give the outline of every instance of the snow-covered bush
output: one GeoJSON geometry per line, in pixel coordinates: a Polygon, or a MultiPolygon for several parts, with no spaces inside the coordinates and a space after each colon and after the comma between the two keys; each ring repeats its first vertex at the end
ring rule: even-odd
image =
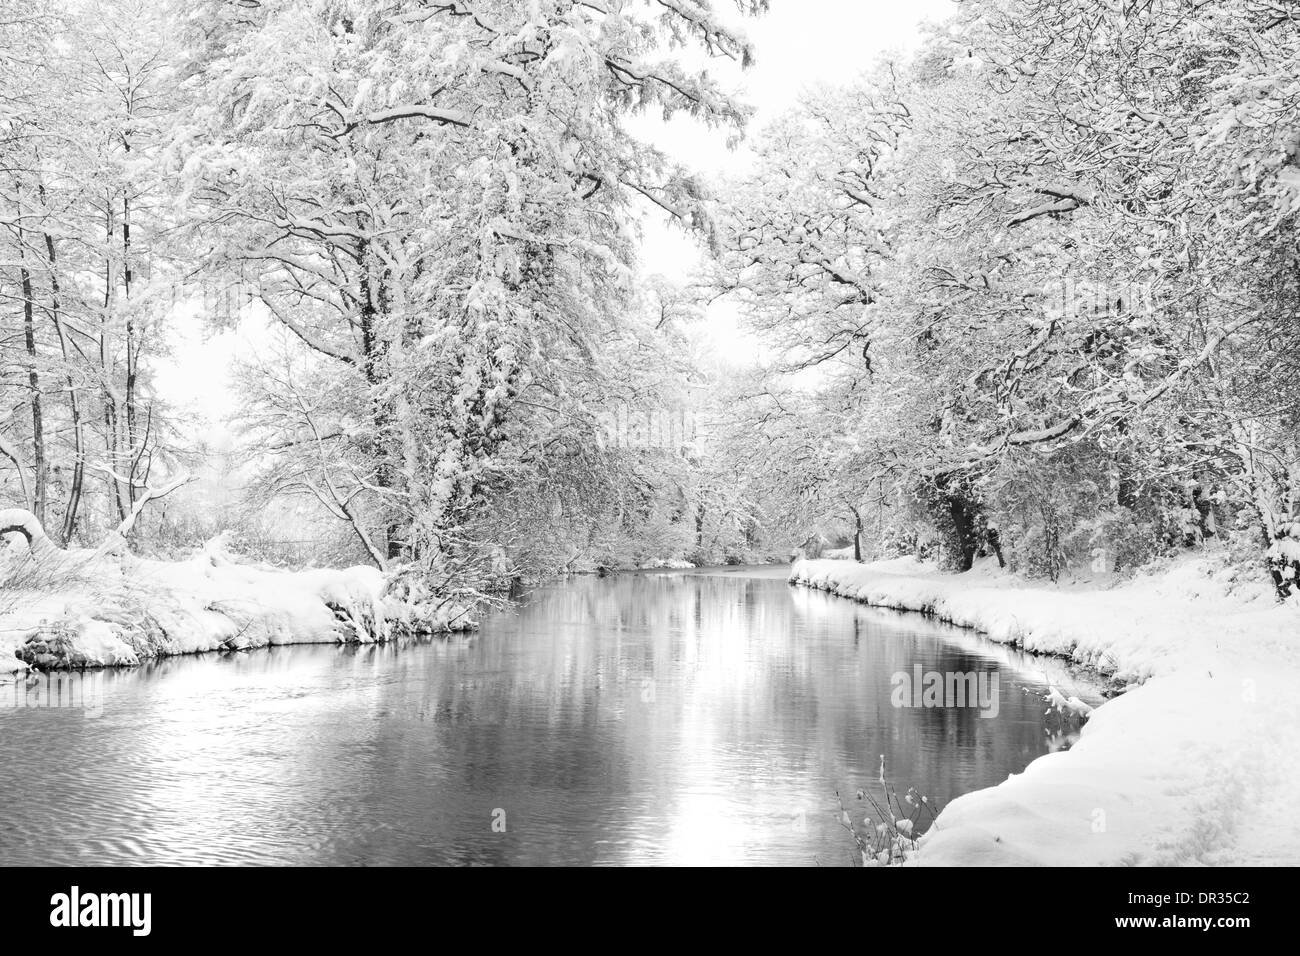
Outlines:
{"type": "Polygon", "coordinates": [[[1170,549],[1203,541],[1199,511],[1175,481],[1151,481],[1140,485],[1118,478],[1129,465],[1095,446],[1084,445],[1008,458],[980,482],[984,508],[1000,529],[1000,542],[1010,568],[1029,577],[1056,580],[1069,569],[1086,569],[1096,573],[1132,572],[1170,549]],[[1187,530],[1186,511],[1198,516],[1191,521],[1196,534],[1187,530]]]}
{"type": "Polygon", "coordinates": [[[1280,598],[1285,599],[1300,594],[1300,521],[1292,522],[1280,529],[1266,554],[1266,563],[1280,598]]]}
{"type": "Polygon", "coordinates": [[[884,755],[880,759],[880,771],[876,781],[856,793],[857,807],[852,811],[845,807],[843,797],[837,793],[839,800],[839,824],[850,834],[856,854],[855,864],[866,867],[899,865],[915,850],[925,828],[933,823],[940,809],[913,787],[901,799],[886,777],[884,755]]]}
{"type": "Polygon", "coordinates": [[[300,643],[375,643],[403,637],[471,628],[470,606],[431,589],[423,579],[386,574],[373,567],[287,571],[232,555],[228,537],[215,539],[185,561],[156,561],[118,550],[46,551],[39,555],[15,544],[3,552],[0,568],[0,673],[32,666],[43,668],[117,666],[178,654],[300,643]]]}

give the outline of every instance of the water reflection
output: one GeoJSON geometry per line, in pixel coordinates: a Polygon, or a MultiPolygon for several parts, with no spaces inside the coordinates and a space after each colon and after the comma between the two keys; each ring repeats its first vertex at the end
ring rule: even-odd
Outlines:
{"type": "Polygon", "coordinates": [[[533,593],[519,610],[492,617],[478,634],[402,647],[304,647],[164,661],[134,671],[100,675],[101,715],[73,708],[0,707],[0,859],[7,863],[401,863],[405,864],[846,863],[850,846],[836,821],[836,790],[850,794],[877,776],[881,754],[900,792],[913,784],[941,804],[967,790],[996,783],[1053,747],[1039,694],[1049,678],[1096,702],[1087,685],[1060,665],[999,648],[920,618],[871,610],[772,578],[655,574],[575,581],[533,593]],[[918,665],[935,671],[998,672],[999,716],[984,720],[974,708],[895,708],[890,701],[891,675],[918,665]]]}

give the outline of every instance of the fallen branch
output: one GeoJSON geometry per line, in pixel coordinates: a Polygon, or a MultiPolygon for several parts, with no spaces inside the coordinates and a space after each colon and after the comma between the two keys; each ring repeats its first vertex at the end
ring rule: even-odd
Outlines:
{"type": "MultiPolygon", "coordinates": [[[[0,537],[13,533],[21,534],[26,539],[32,557],[39,562],[45,562],[52,558],[85,552],[68,552],[56,545],[48,536],[41,523],[29,510],[16,508],[0,510],[0,537]]],[[[192,476],[184,475],[162,486],[150,486],[140,489],[142,493],[130,512],[114,532],[109,535],[91,554],[88,563],[115,551],[125,545],[126,539],[141,514],[150,503],[161,499],[195,480],[192,476]]],[[[117,480],[124,481],[120,477],[104,466],[91,466],[117,480]]]]}
{"type": "Polygon", "coordinates": [[[40,521],[30,512],[24,509],[0,509],[0,537],[13,533],[22,534],[27,541],[31,554],[39,561],[56,554],[61,553],[61,549],[48,537],[40,521]]]}

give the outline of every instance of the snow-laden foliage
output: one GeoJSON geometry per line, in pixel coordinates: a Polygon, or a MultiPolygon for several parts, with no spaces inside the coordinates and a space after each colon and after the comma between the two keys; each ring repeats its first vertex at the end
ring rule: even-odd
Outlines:
{"type": "Polygon", "coordinates": [[[579,509],[594,518],[625,511],[635,463],[613,461],[599,446],[600,417],[655,366],[665,343],[649,343],[633,281],[636,205],[650,201],[690,228],[708,229],[702,190],[690,176],[626,132],[625,115],[653,107],[669,117],[682,112],[735,135],[748,114],[703,72],[681,66],[681,46],[703,45],[711,55],[748,61],[745,40],[721,25],[706,3],[416,2],[386,4],[287,0],[248,5],[209,1],[187,7],[194,110],[177,132],[171,155],[202,235],[214,237],[208,268],[237,271],[299,348],[252,370],[249,428],[276,452],[268,486],[312,494],[337,519],[349,523],[376,565],[416,564],[433,580],[483,582],[529,558],[512,545],[523,522],[538,518],[560,538],[567,534],[553,520],[579,509]]]}
{"type": "Polygon", "coordinates": [[[0,179],[0,289],[3,360],[0,389],[7,412],[0,424],[0,488],[6,503],[33,511],[57,542],[96,541],[130,514],[148,485],[177,464],[177,444],[151,379],[151,362],[162,350],[161,324],[176,301],[179,246],[169,232],[176,223],[164,202],[158,157],[170,137],[179,102],[175,94],[177,51],[154,4],[139,0],[8,0],[0,5],[0,155],[6,173],[0,179]]]}
{"type": "MultiPolygon", "coordinates": [[[[843,523],[869,507],[887,539],[925,548],[928,538],[959,569],[983,552],[1052,578],[1073,561],[1130,569],[1160,551],[1225,537],[1271,562],[1280,593],[1287,594],[1286,545],[1300,517],[1296,344],[1300,143],[1295,134],[1299,32],[1276,4],[1243,0],[1140,4],[993,0],[968,4],[907,62],[891,62],[846,89],[809,92],[799,108],[761,135],[756,173],[735,184],[715,286],[734,295],[774,355],[737,426],[770,438],[784,452],[774,471],[812,476],[847,442],[854,447],[821,511],[843,523]]],[[[788,498],[787,482],[768,486],[769,501],[788,498]]]]}
{"type": "Polygon", "coordinates": [[[692,416],[702,381],[688,327],[695,310],[681,283],[638,274],[639,221],[649,210],[712,242],[710,196],[694,175],[627,131],[634,113],[690,116],[729,141],[739,137],[751,112],[716,81],[709,60],[748,66],[753,54],[736,21],[766,8],[766,0],[735,0],[725,12],[706,0],[593,3],[570,0],[293,0],[166,2],[139,0],[1,0],[0,145],[8,172],[0,188],[0,287],[4,292],[0,504],[30,510],[57,545],[96,544],[128,518],[135,551],[175,557],[212,534],[235,529],[257,553],[297,565],[360,559],[439,591],[474,593],[524,574],[744,552],[753,521],[724,478],[694,450],[695,433],[652,444],[608,433],[618,415],[692,416]],[[154,388],[167,344],[190,323],[189,337],[239,325],[259,343],[240,368],[238,442],[194,442],[154,388]],[[137,508],[188,467],[203,480],[162,507],[137,508]]]}
{"type": "Polygon", "coordinates": [[[136,552],[168,556],[231,527],[255,552],[288,565],[367,562],[426,587],[469,595],[545,572],[674,561],[740,560],[791,547],[932,555],[965,569],[981,554],[1051,579],[1075,563],[1124,572],[1170,550],[1223,539],[1238,558],[1271,568],[1280,595],[1294,591],[1297,562],[1297,219],[1300,185],[1295,22],[1266,0],[1100,4],[1086,0],[979,0],[933,30],[913,57],[881,64],[855,84],[815,90],[753,140],[753,173],[716,191],[631,132],[638,112],[687,117],[737,140],[751,115],[708,66],[753,59],[739,23],[765,2],[516,0],[41,1],[0,3],[0,145],[9,172],[0,184],[5,418],[0,421],[0,504],[33,512],[56,545],[95,545],[123,525],[136,552]],[[268,326],[239,370],[239,437],[224,447],[186,447],[154,385],[169,329],[197,318],[205,328],[268,326]],[[702,287],[688,276],[647,277],[638,261],[638,225],[648,209],[693,232],[717,260],[702,287]],[[742,374],[703,359],[696,319],[720,295],[732,299],[764,342],[762,366],[742,374]],[[190,467],[205,479],[160,506],[158,492],[190,467]],[[188,296],[187,285],[233,291],[234,307],[188,296]]]}

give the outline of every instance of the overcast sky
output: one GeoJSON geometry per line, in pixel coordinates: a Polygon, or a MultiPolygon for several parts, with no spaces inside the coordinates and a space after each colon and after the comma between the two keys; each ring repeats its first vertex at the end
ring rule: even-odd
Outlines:
{"type": "MultiPolygon", "coordinates": [[[[720,80],[733,82],[740,94],[758,110],[751,130],[757,131],[795,103],[802,89],[820,84],[846,82],[868,68],[884,52],[913,50],[920,37],[920,23],[945,19],[956,9],[952,0],[771,0],[772,12],[762,18],[744,20],[744,27],[756,48],[757,62],[748,72],[715,70],[720,80]]],[[[163,399],[207,418],[217,434],[237,404],[228,383],[228,369],[237,350],[250,347],[258,332],[250,328],[214,336],[193,321],[178,321],[173,326],[174,361],[159,369],[157,384],[163,399]]],[[[632,123],[632,129],[699,172],[714,174],[743,169],[748,160],[745,148],[729,151],[721,134],[706,130],[687,120],[667,124],[647,116],[632,123]]],[[[694,241],[654,216],[647,221],[643,254],[647,270],[682,280],[698,265],[700,253],[694,241]]],[[[709,320],[715,341],[725,344],[730,353],[744,352],[744,337],[737,328],[734,312],[723,303],[710,312],[709,320]]],[[[718,7],[730,7],[726,0],[719,0],[718,7]]]]}
{"type": "MultiPolygon", "coordinates": [[[[866,70],[884,53],[914,49],[921,36],[920,27],[924,21],[941,21],[957,10],[953,0],[771,0],[772,12],[761,18],[740,20],[756,49],[756,62],[748,71],[716,71],[720,80],[732,80],[743,98],[758,110],[749,130],[754,133],[795,105],[802,91],[821,84],[847,83],[866,70]]],[[[632,128],[696,170],[708,174],[742,171],[750,160],[745,146],[729,151],[724,136],[687,119],[668,124],[648,116],[631,124],[632,128]]],[[[659,219],[648,224],[643,254],[647,270],[675,277],[692,270],[699,259],[699,248],[678,229],[668,227],[659,219]]]]}

